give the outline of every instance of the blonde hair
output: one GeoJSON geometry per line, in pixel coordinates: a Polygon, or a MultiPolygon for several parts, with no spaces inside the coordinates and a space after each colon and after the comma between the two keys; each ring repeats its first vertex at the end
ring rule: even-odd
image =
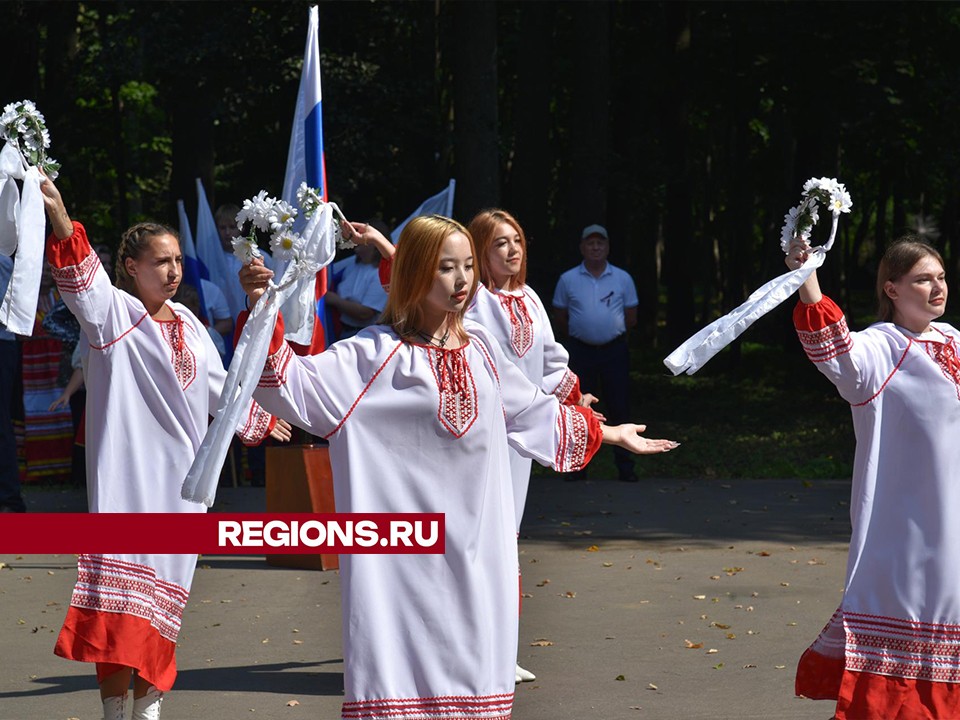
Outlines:
{"type": "Polygon", "coordinates": [[[476,265],[480,279],[488,288],[495,289],[494,280],[490,272],[487,261],[487,254],[492,243],[496,237],[500,224],[505,223],[511,226],[519,235],[521,247],[523,252],[519,272],[508,280],[511,287],[520,287],[525,284],[527,271],[527,243],[523,229],[515,218],[508,212],[501,209],[494,208],[482,210],[470,221],[469,230],[474,240],[476,248],[476,265]]]}
{"type": "Polygon", "coordinates": [[[939,252],[931,245],[916,235],[906,235],[893,242],[887,249],[881,259],[878,268],[876,287],[878,306],[878,315],[881,321],[889,322],[893,320],[895,309],[894,303],[885,292],[885,285],[887,281],[895,282],[908,273],[922,258],[931,257],[937,260],[942,268],[946,268],[943,259],[939,252]]]}
{"type": "MultiPolygon", "coordinates": [[[[402,338],[416,334],[423,322],[423,302],[430,290],[436,276],[443,243],[448,236],[458,232],[466,236],[470,244],[471,251],[476,259],[475,247],[469,231],[457,221],[438,215],[415,217],[406,225],[401,233],[393,261],[388,299],[380,321],[391,326],[402,338]]],[[[465,339],[462,319],[476,291],[479,276],[475,272],[473,281],[469,289],[467,301],[457,313],[450,313],[450,331],[465,339]]]]}
{"type": "Polygon", "coordinates": [[[178,233],[172,228],[164,224],[145,222],[134,225],[123,233],[117,252],[115,264],[115,285],[131,294],[137,295],[135,281],[128,273],[125,266],[126,258],[138,259],[154,238],[169,234],[179,243],[178,233]]]}

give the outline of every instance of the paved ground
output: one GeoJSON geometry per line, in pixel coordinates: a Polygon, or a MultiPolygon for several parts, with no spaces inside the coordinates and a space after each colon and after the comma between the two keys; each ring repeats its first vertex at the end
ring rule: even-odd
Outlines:
{"type": "MultiPolygon", "coordinates": [[[[537,681],[517,686],[515,720],[695,720],[826,720],[833,705],[793,697],[793,673],[799,656],[830,617],[840,599],[848,534],[847,481],[642,481],[636,485],[609,481],[565,482],[552,476],[533,478],[521,546],[525,594],[520,632],[520,663],[538,675],[537,681]]],[[[164,705],[164,720],[306,719],[333,720],[338,717],[342,680],[338,574],[267,566],[262,556],[203,556],[200,562],[178,647],[179,678],[164,705]]],[[[0,720],[98,720],[101,715],[91,667],[56,658],[51,652],[75,578],[74,556],[0,556],[0,720]]],[[[32,491],[27,500],[33,511],[83,511],[83,494],[32,491]]],[[[222,489],[218,509],[255,512],[265,506],[262,488],[222,489]]]]}

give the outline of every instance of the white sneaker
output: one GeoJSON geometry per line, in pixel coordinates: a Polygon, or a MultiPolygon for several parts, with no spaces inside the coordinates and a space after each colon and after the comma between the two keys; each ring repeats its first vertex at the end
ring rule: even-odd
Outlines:
{"type": "Polygon", "coordinates": [[[134,698],[133,711],[131,720],[160,720],[160,708],[164,694],[155,687],[151,685],[146,694],[140,698],[134,698]]]}
{"type": "Polygon", "coordinates": [[[127,694],[109,697],[102,700],[104,716],[104,720],[125,720],[125,707],[127,698],[127,694]]]}
{"type": "Polygon", "coordinates": [[[530,682],[536,679],[535,675],[529,671],[523,668],[518,664],[516,666],[516,683],[525,682],[530,682]]]}

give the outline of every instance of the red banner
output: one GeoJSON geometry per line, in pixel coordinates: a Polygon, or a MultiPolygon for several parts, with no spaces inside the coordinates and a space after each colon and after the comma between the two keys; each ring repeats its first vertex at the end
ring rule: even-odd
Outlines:
{"type": "Polygon", "coordinates": [[[158,513],[10,513],[0,516],[0,554],[237,554],[252,555],[279,554],[443,554],[445,546],[444,514],[440,513],[326,513],[217,513],[172,514],[158,513]]]}

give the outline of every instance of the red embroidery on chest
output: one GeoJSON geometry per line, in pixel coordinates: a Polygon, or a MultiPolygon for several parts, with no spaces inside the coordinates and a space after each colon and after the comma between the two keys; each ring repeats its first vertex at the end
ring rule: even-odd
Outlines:
{"type": "Polygon", "coordinates": [[[953,382],[957,391],[958,400],[960,400],[960,360],[957,356],[956,345],[953,337],[948,337],[944,343],[929,341],[919,341],[929,357],[937,363],[945,377],[953,382]]]}
{"type": "Polygon", "coordinates": [[[196,377],[197,373],[197,361],[195,355],[185,342],[183,321],[179,316],[173,321],[159,321],[158,323],[165,340],[171,349],[171,361],[175,374],[182,389],[186,390],[196,377]]]}
{"type": "Polygon", "coordinates": [[[533,344],[533,325],[531,317],[525,305],[523,296],[515,296],[503,294],[498,294],[497,296],[510,321],[511,327],[511,346],[518,357],[523,357],[533,344]]]}
{"type": "Polygon", "coordinates": [[[439,398],[438,418],[443,426],[453,435],[458,438],[462,437],[475,421],[478,414],[477,389],[470,368],[464,356],[465,347],[453,350],[445,350],[429,347],[424,348],[432,371],[438,386],[439,398]]]}

